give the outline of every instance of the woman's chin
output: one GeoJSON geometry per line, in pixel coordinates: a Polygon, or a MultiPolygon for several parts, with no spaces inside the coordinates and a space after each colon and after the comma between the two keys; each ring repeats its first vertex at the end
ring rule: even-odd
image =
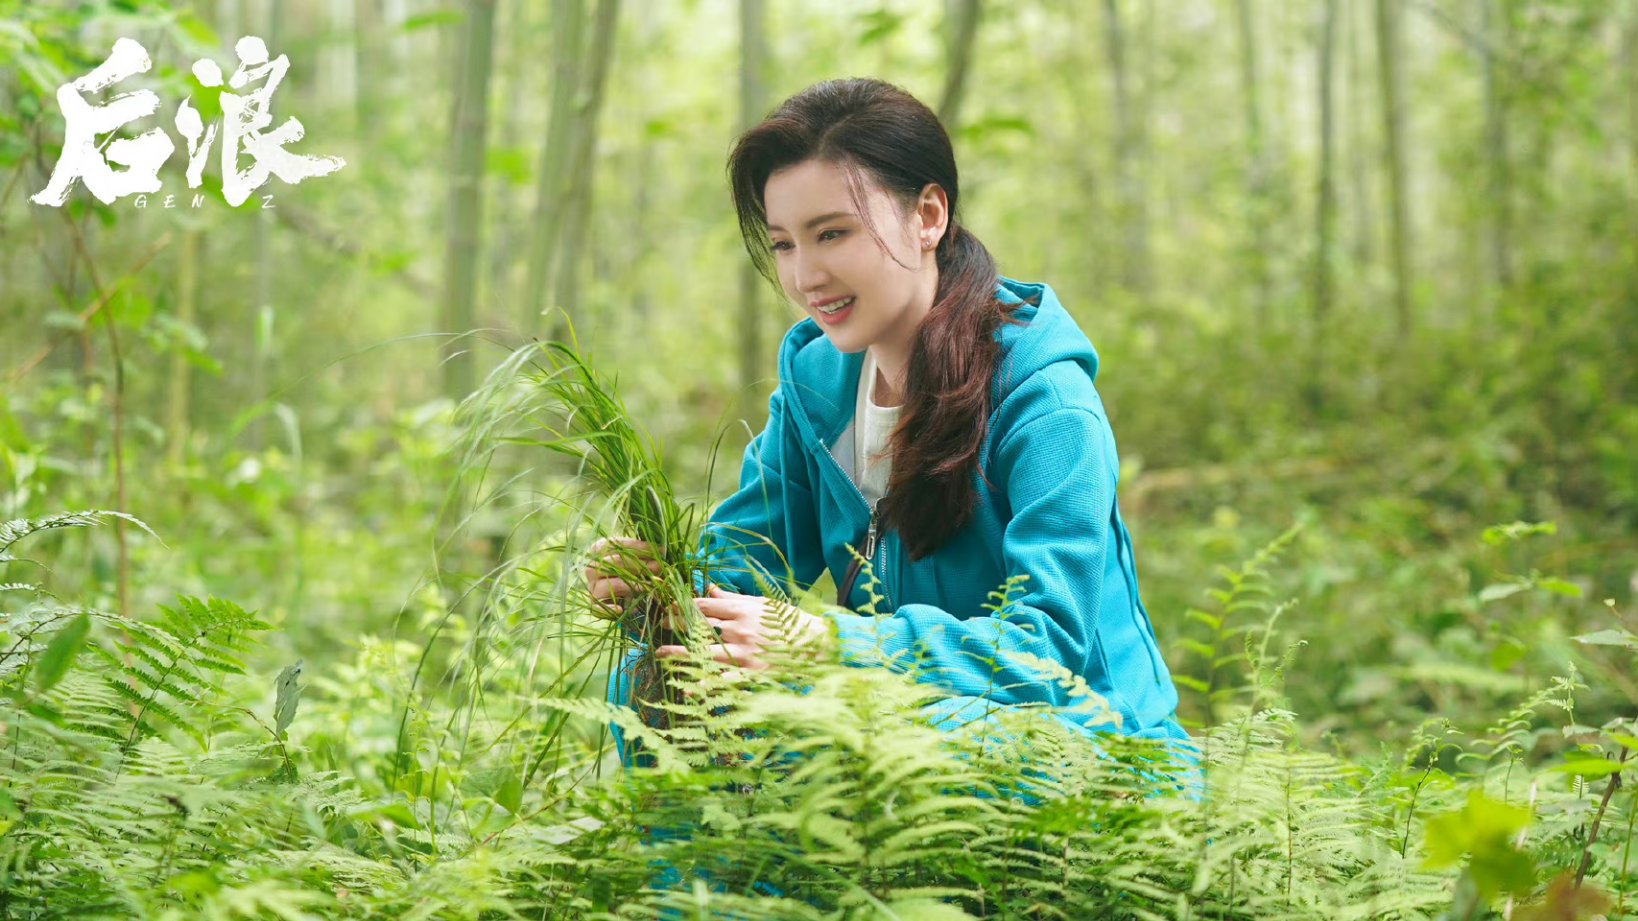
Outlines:
{"type": "Polygon", "coordinates": [[[855,336],[825,329],[825,334],[835,348],[843,354],[852,354],[862,352],[868,347],[868,343],[861,341],[855,336]]]}

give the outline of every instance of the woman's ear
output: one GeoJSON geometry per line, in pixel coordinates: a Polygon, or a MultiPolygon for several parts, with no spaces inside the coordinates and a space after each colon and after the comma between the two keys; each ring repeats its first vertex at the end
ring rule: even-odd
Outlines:
{"type": "Polygon", "coordinates": [[[948,200],[945,191],[937,183],[930,183],[922,190],[917,203],[917,222],[923,248],[930,249],[945,236],[948,225],[948,200]]]}

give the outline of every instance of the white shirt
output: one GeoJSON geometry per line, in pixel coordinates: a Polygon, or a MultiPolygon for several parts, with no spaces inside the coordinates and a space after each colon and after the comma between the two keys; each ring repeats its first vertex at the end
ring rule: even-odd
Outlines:
{"type": "Polygon", "coordinates": [[[854,423],[854,452],[852,473],[861,491],[871,506],[885,494],[891,469],[889,450],[890,436],[900,420],[902,406],[885,407],[875,403],[877,367],[872,354],[867,350],[861,371],[854,423]]]}

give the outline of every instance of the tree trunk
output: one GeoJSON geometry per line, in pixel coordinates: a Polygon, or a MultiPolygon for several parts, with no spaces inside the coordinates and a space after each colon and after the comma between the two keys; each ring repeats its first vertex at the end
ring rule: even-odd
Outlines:
{"type": "MultiPolygon", "coordinates": [[[[350,115],[357,115],[361,74],[357,69],[358,54],[351,38],[359,33],[356,24],[359,15],[357,0],[327,0],[325,8],[318,16],[324,30],[320,46],[318,79],[313,91],[317,101],[328,110],[344,110],[350,115]]],[[[362,125],[356,119],[352,127],[356,136],[362,125]]]]}
{"type": "Polygon", "coordinates": [[[573,141],[573,111],[579,84],[584,42],[584,0],[554,0],[551,14],[552,44],[552,83],[549,121],[537,172],[533,235],[525,287],[519,299],[522,308],[521,331],[526,334],[540,326],[538,317],[550,309],[545,297],[552,284],[562,223],[566,189],[565,174],[573,141]]]}
{"type": "MultiPolygon", "coordinates": [[[[533,50],[540,38],[533,27],[533,4],[518,3],[508,7],[501,32],[509,41],[496,68],[494,95],[505,103],[504,109],[497,113],[495,130],[498,148],[509,153],[524,144],[521,134],[528,105],[536,100],[525,88],[529,74],[527,63],[536,57],[533,50]]],[[[492,216],[489,225],[495,235],[488,259],[489,289],[497,300],[514,289],[514,270],[525,236],[525,209],[513,180],[507,176],[504,181],[495,183],[490,193],[492,216]]],[[[513,308],[510,314],[481,319],[484,325],[502,326],[521,313],[513,308]]]]}
{"type": "MultiPolygon", "coordinates": [[[[167,460],[172,471],[179,469],[184,461],[190,426],[191,371],[187,357],[179,347],[170,356],[169,380],[166,419],[167,460]]],[[[196,230],[187,230],[182,233],[177,265],[177,320],[184,329],[192,326],[196,315],[198,269],[201,234],[196,230]]]]}
{"type": "Polygon", "coordinates": [[[1385,135],[1390,214],[1390,238],[1395,285],[1395,314],[1400,340],[1408,339],[1413,325],[1412,304],[1413,275],[1411,261],[1412,237],[1406,156],[1404,80],[1403,76],[1401,7],[1400,0],[1376,0],[1376,24],[1381,100],[1385,135]]]}
{"type": "Polygon", "coordinates": [[[239,0],[216,0],[215,6],[216,22],[223,47],[229,49],[239,36],[243,34],[241,30],[241,23],[243,18],[239,0]]]}
{"type": "MultiPolygon", "coordinates": [[[[556,277],[555,296],[558,305],[574,314],[577,310],[581,287],[580,274],[584,241],[592,207],[598,118],[601,111],[606,81],[613,57],[619,10],[619,0],[598,0],[589,59],[587,63],[585,90],[573,133],[575,140],[564,229],[560,239],[561,253],[556,277]]],[[[561,337],[563,330],[554,332],[554,337],[561,337]]]]}
{"type": "MultiPolygon", "coordinates": [[[[268,366],[271,360],[276,312],[275,308],[274,271],[272,248],[272,230],[276,216],[270,210],[259,210],[256,215],[254,238],[254,278],[255,304],[251,312],[252,320],[249,403],[253,414],[245,433],[251,450],[260,450],[263,445],[264,433],[262,404],[267,396],[268,366]]],[[[271,54],[279,55],[282,42],[284,0],[274,0],[269,4],[266,40],[271,54]]],[[[260,201],[252,195],[251,203],[260,201]]]]}
{"type": "Polygon", "coordinates": [[[949,33],[950,41],[946,78],[937,113],[947,132],[953,135],[959,123],[959,117],[971,66],[975,41],[982,13],[981,0],[958,0],[957,5],[946,13],[953,13],[954,19],[949,33]]]}
{"type": "Polygon", "coordinates": [[[1512,234],[1511,183],[1507,121],[1506,91],[1499,83],[1503,72],[1497,67],[1496,46],[1503,32],[1497,28],[1496,13],[1507,16],[1506,10],[1497,10],[1497,0],[1479,0],[1483,41],[1479,44],[1482,63],[1486,145],[1488,149],[1488,197],[1491,209],[1490,234],[1491,282],[1498,296],[1511,286],[1512,274],[1511,239],[1512,234]]]}
{"type": "MultiPolygon", "coordinates": [[[[457,82],[451,119],[453,141],[444,298],[446,332],[461,336],[473,327],[480,260],[484,178],[488,121],[487,114],[496,0],[467,0],[461,52],[457,58],[457,82]]],[[[459,401],[475,386],[475,363],[470,339],[463,338],[450,341],[445,347],[444,378],[445,394],[459,401]]]]}
{"type": "Polygon", "coordinates": [[[355,0],[353,30],[355,69],[360,87],[354,98],[355,116],[362,147],[366,150],[374,150],[380,139],[382,99],[377,91],[363,91],[365,86],[375,86],[374,79],[381,70],[382,60],[378,36],[384,28],[380,7],[381,0],[355,0]]]}
{"type": "MultiPolygon", "coordinates": [[[[1157,189],[1167,193],[1161,202],[1170,205],[1172,214],[1177,212],[1175,194],[1177,186],[1150,180],[1167,175],[1162,160],[1166,151],[1156,149],[1152,143],[1152,124],[1157,105],[1160,83],[1157,66],[1161,44],[1158,36],[1160,0],[1143,0],[1141,39],[1136,45],[1143,65],[1135,102],[1133,167],[1136,183],[1139,252],[1138,269],[1138,288],[1147,295],[1154,289],[1152,230],[1156,207],[1151,198],[1157,189]]],[[[1139,315],[1142,323],[1151,327],[1154,313],[1146,311],[1139,315]]],[[[1175,234],[1177,230],[1175,223],[1171,228],[1175,234]]]]}
{"type": "MultiPolygon", "coordinates": [[[[764,280],[747,259],[741,266],[739,282],[740,320],[738,324],[740,417],[748,422],[753,431],[760,430],[766,400],[760,381],[767,376],[760,371],[766,358],[763,353],[762,330],[763,299],[759,296],[764,280]]],[[[740,78],[740,124],[745,130],[755,125],[765,113],[765,84],[767,49],[765,30],[765,3],[761,0],[740,0],[741,61],[740,78]]]]}
{"type": "MultiPolygon", "coordinates": [[[[651,212],[657,162],[656,143],[638,144],[633,190],[633,208],[634,266],[644,266],[654,248],[651,212]]],[[[655,108],[652,102],[660,96],[659,76],[653,63],[666,40],[663,25],[653,17],[642,17],[639,21],[639,47],[638,56],[642,63],[638,78],[643,100],[642,109],[645,129],[653,125],[655,108]]],[[[627,318],[639,328],[646,328],[653,298],[653,283],[646,272],[639,271],[634,281],[632,312],[627,318]]]]}
{"type": "Polygon", "coordinates": [[[1251,270],[1256,302],[1255,315],[1259,328],[1267,330],[1269,318],[1269,302],[1272,295],[1268,264],[1270,242],[1267,191],[1268,167],[1264,145],[1258,38],[1252,0],[1237,0],[1236,9],[1240,48],[1240,74],[1244,109],[1247,156],[1246,191],[1250,214],[1251,247],[1247,255],[1251,270]]]}
{"type": "MultiPolygon", "coordinates": [[[[1631,221],[1628,238],[1631,251],[1628,264],[1629,276],[1627,299],[1630,315],[1623,325],[1627,332],[1627,355],[1638,353],[1638,0],[1631,1],[1624,45],[1624,67],[1627,75],[1628,147],[1630,185],[1628,199],[1631,221]]],[[[1638,383],[1638,372],[1629,361],[1627,375],[1629,399],[1634,385],[1638,383]]]]}
{"type": "MultiPolygon", "coordinates": [[[[1628,132],[1628,146],[1630,189],[1628,199],[1632,211],[1633,227],[1629,239],[1633,244],[1634,250],[1630,265],[1638,272],[1638,0],[1632,0],[1627,25],[1624,46],[1624,69],[1627,76],[1628,132]]],[[[1638,308],[1638,291],[1634,291],[1634,306],[1638,308]]],[[[1638,329],[1638,317],[1634,317],[1633,328],[1638,329]]]]}
{"type": "Polygon", "coordinates": [[[1318,58],[1320,131],[1320,157],[1315,219],[1316,239],[1313,272],[1313,340],[1310,353],[1312,363],[1309,386],[1310,409],[1317,414],[1323,409],[1325,401],[1326,344],[1328,337],[1328,322],[1332,307],[1332,268],[1335,215],[1334,164],[1334,49],[1340,0],[1325,0],[1318,58]]]}
{"type": "MultiPolygon", "coordinates": [[[[1082,267],[1087,291],[1095,302],[1105,300],[1110,286],[1111,242],[1109,234],[1110,221],[1103,205],[1104,195],[1096,151],[1089,145],[1081,145],[1071,160],[1077,204],[1088,217],[1086,238],[1081,244],[1084,248],[1072,264],[1082,267]]],[[[1101,107],[1095,98],[1096,84],[1089,84],[1083,73],[1091,69],[1072,49],[1068,66],[1054,68],[1062,84],[1062,92],[1071,115],[1071,137],[1096,137],[1102,129],[1093,110],[1101,107]]],[[[1090,29],[1081,17],[1087,12],[1082,5],[1070,4],[1066,10],[1066,27],[1070,34],[1086,34],[1090,29]]]]}
{"type": "MultiPolygon", "coordinates": [[[[1632,187],[1629,199],[1634,208],[1635,219],[1638,219],[1638,0],[1632,0],[1626,31],[1624,55],[1627,78],[1628,126],[1628,152],[1632,187]]],[[[1638,227],[1634,227],[1632,240],[1638,244],[1638,227]]],[[[1638,267],[1638,257],[1633,264],[1638,267]]]]}
{"type": "MultiPolygon", "coordinates": [[[[1360,45],[1369,31],[1360,27],[1359,16],[1350,14],[1345,21],[1344,37],[1348,63],[1348,150],[1350,201],[1354,221],[1352,256],[1358,271],[1367,270],[1375,259],[1376,220],[1368,181],[1370,157],[1366,118],[1369,106],[1367,74],[1360,45]]],[[[1350,13],[1362,8],[1349,3],[1346,8],[1350,13]]]]}
{"type": "MultiPolygon", "coordinates": [[[[408,63],[419,44],[431,44],[434,39],[426,34],[427,30],[409,31],[401,28],[410,14],[407,7],[408,0],[381,0],[383,25],[389,38],[384,41],[381,51],[384,61],[382,70],[377,77],[387,97],[396,100],[406,98],[418,75],[413,73],[408,63]]],[[[382,112],[389,124],[397,122],[392,113],[382,112]]]]}
{"type": "Polygon", "coordinates": [[[1138,293],[1147,289],[1147,240],[1143,193],[1138,175],[1139,141],[1138,119],[1132,103],[1129,72],[1126,54],[1127,44],[1117,0],[1105,0],[1105,42],[1114,94],[1116,125],[1114,144],[1119,193],[1119,220],[1124,232],[1123,284],[1129,292],[1138,293]]]}

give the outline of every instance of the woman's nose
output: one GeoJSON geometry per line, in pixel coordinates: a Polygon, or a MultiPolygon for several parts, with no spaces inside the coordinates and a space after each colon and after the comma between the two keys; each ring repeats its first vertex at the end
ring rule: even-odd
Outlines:
{"type": "Polygon", "coordinates": [[[829,273],[818,254],[810,248],[805,250],[799,249],[793,256],[793,281],[798,292],[807,300],[824,291],[829,281],[829,273]]]}

